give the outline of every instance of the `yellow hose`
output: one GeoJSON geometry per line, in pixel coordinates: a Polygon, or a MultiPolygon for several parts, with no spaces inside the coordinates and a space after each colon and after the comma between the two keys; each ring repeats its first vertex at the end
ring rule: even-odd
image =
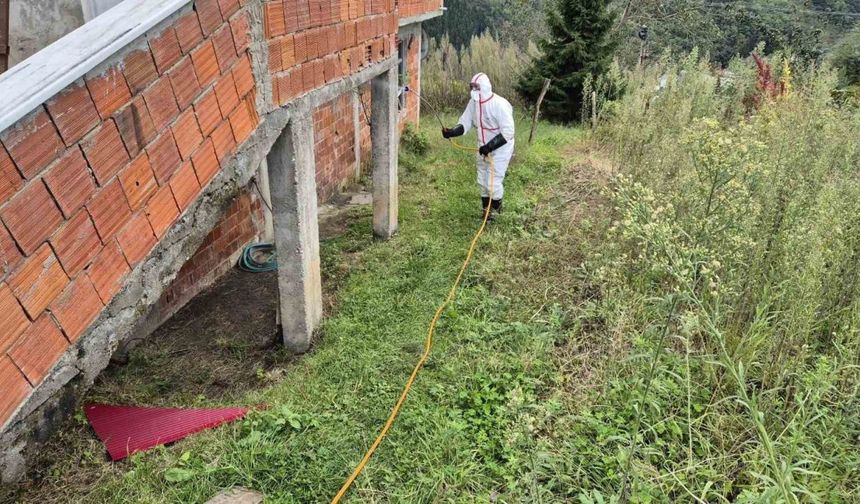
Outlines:
{"type": "MultiPolygon", "coordinates": [[[[465,259],[443,303],[439,305],[430,323],[426,337],[424,351],[417,362],[396,403],[392,409],[382,429],[372,444],[331,502],[333,504],[339,503],[359,475],[363,470],[394,422],[420,370],[429,356],[433,342],[433,337],[437,323],[444,311],[455,298],[458,287],[474,253],[477,243],[484,231],[490,214],[491,205],[487,205],[480,227],[472,239],[465,259]]],[[[489,184],[492,200],[492,191],[495,173],[494,161],[492,156],[487,156],[490,166],[490,173],[489,184]]],[[[474,149],[463,146],[451,140],[452,145],[462,150],[473,152],[474,149]]]]}

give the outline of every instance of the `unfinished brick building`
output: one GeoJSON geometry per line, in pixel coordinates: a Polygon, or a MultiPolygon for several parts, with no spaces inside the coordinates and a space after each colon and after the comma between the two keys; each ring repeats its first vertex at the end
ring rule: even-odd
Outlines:
{"type": "Polygon", "coordinates": [[[73,408],[118,347],[130,337],[148,333],[233,265],[246,243],[271,238],[277,246],[280,315],[285,344],[294,351],[303,352],[321,315],[317,205],[359,174],[363,163],[373,173],[373,233],[386,239],[397,229],[397,145],[401,124],[418,121],[418,96],[403,87],[419,90],[421,22],[442,13],[440,0],[126,0],[0,75],[0,427],[0,474],[5,483],[20,477],[32,452],[73,408]]]}

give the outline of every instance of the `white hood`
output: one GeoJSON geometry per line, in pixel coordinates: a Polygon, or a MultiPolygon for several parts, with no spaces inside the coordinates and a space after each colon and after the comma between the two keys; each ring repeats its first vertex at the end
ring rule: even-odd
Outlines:
{"type": "Polygon", "coordinates": [[[480,91],[478,92],[472,91],[472,98],[478,101],[484,102],[493,96],[492,85],[487,75],[483,73],[479,73],[472,77],[471,84],[479,84],[480,91]]]}

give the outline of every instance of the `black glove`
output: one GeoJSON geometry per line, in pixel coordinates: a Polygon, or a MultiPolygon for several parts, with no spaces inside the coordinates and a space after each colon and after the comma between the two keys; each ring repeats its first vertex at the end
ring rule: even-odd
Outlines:
{"type": "Polygon", "coordinates": [[[449,138],[456,137],[460,136],[464,134],[464,126],[458,123],[455,127],[451,128],[442,128],[442,136],[447,139],[449,138]]]}
{"type": "Polygon", "coordinates": [[[494,151],[507,143],[506,140],[502,134],[498,134],[488,142],[484,145],[479,148],[479,152],[482,156],[486,156],[490,153],[494,151]]]}

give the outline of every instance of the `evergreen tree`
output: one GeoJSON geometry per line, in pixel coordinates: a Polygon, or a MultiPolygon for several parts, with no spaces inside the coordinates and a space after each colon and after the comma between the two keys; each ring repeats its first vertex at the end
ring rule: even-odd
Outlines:
{"type": "Polygon", "coordinates": [[[542,104],[542,115],[551,120],[561,122],[569,122],[577,119],[582,109],[583,83],[588,76],[595,76],[606,73],[618,43],[611,33],[616,16],[607,9],[608,0],[556,0],[547,8],[547,24],[549,35],[538,43],[543,53],[523,75],[517,88],[518,92],[529,101],[535,102],[542,88],[544,77],[553,80],[542,104]]]}

